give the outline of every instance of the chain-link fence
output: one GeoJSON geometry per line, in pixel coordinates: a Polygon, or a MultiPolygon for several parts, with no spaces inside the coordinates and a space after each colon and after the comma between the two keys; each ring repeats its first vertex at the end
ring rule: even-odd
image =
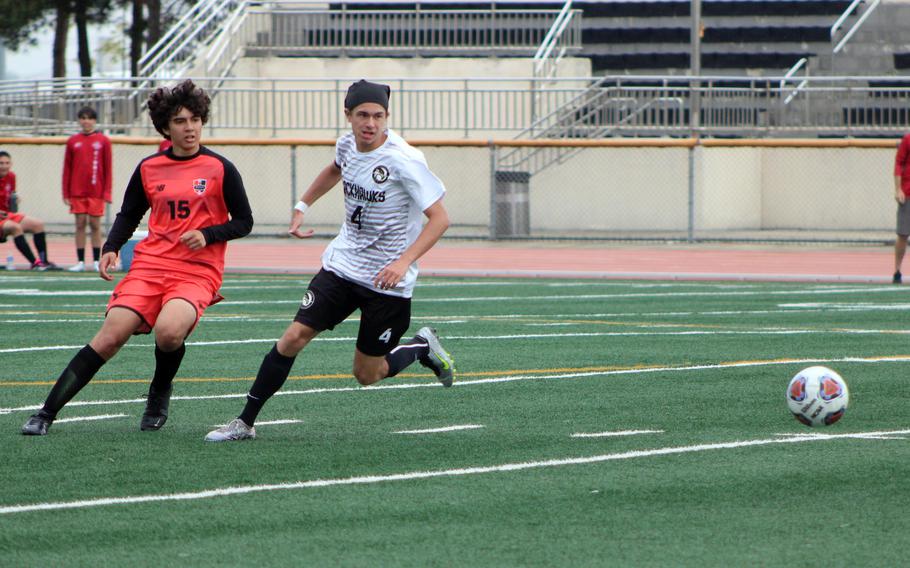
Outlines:
{"type": "MultiPolygon", "coordinates": [[[[431,168],[447,185],[446,205],[453,223],[446,238],[654,240],[673,241],[773,241],[885,242],[893,238],[895,213],[893,170],[896,140],[774,140],[614,139],[597,141],[414,142],[424,153],[431,168]]],[[[284,235],[292,207],[319,171],[334,159],[334,141],[270,140],[210,140],[206,144],[235,163],[242,175],[256,217],[255,236],[284,235]]],[[[60,183],[65,139],[0,139],[0,148],[10,152],[18,180],[21,212],[44,219],[51,233],[72,233],[73,221],[61,199],[60,183]]],[[[122,200],[123,192],[137,162],[155,151],[156,139],[114,139],[114,201],[106,218],[110,224],[122,200]]],[[[332,191],[307,212],[306,222],[322,236],[334,235],[343,219],[342,194],[332,191]]]]}

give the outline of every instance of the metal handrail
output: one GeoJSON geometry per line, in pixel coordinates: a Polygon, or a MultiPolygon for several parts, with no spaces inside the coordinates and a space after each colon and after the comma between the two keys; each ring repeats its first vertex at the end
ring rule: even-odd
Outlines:
{"type": "MultiPolygon", "coordinates": [[[[779,84],[781,91],[783,91],[785,87],[785,83],[803,67],[808,63],[808,58],[801,58],[797,63],[792,66],[781,80],[779,84]]],[[[808,78],[800,82],[784,101],[784,105],[789,104],[798,93],[800,91],[808,84],[808,78]]],[[[806,77],[808,77],[808,67],[806,67],[806,77]]]]}
{"type": "Polygon", "coordinates": [[[212,17],[234,0],[202,0],[187,11],[179,21],[172,25],[156,44],[151,47],[139,62],[139,75],[144,76],[154,76],[159,74],[162,66],[174,58],[179,50],[177,43],[182,47],[188,44],[189,38],[196,38],[203,29],[199,22],[203,20],[210,21],[212,17]]]}
{"type": "MultiPolygon", "coordinates": [[[[220,33],[216,36],[207,53],[205,59],[207,62],[206,68],[207,74],[211,75],[213,70],[217,68],[225,55],[225,50],[230,46],[233,39],[240,31],[245,23],[248,12],[247,7],[250,2],[243,0],[228,18],[220,33]]],[[[228,56],[232,59],[225,65],[221,65],[222,71],[215,75],[221,75],[227,72],[233,63],[233,55],[228,56]]]]}
{"type": "Polygon", "coordinates": [[[558,42],[575,13],[571,10],[572,0],[567,0],[555,20],[539,47],[533,58],[535,62],[535,73],[538,73],[558,42]]]}
{"type": "MultiPolygon", "coordinates": [[[[882,0],[874,0],[870,6],[863,13],[834,48],[832,53],[836,54],[840,51],[878,6],[882,0]]],[[[832,41],[836,32],[849,15],[865,0],[854,0],[832,27],[830,33],[832,41]]]]}

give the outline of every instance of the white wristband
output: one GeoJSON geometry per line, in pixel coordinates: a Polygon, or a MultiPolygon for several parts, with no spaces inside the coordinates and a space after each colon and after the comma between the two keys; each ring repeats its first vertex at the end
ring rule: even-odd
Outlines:
{"type": "Polygon", "coordinates": [[[308,205],[301,200],[295,205],[294,209],[303,213],[308,209],[308,205]]]}

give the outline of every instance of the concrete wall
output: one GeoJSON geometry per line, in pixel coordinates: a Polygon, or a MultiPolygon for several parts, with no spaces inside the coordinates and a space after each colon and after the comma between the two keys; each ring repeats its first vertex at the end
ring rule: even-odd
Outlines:
{"type": "MultiPolygon", "coordinates": [[[[893,176],[894,148],[812,148],[700,147],[695,150],[695,226],[697,231],[790,230],[838,231],[843,230],[892,231],[894,223],[893,176]]],[[[688,227],[689,179],[689,151],[684,148],[590,148],[532,177],[530,184],[530,215],[533,234],[564,233],[591,235],[612,232],[645,232],[685,231],[688,227]]],[[[242,174],[251,201],[260,234],[281,234],[289,218],[291,205],[321,169],[333,160],[333,146],[300,146],[296,147],[297,185],[291,188],[291,149],[286,146],[220,146],[215,143],[209,147],[233,160],[242,174]]],[[[446,202],[454,224],[451,235],[486,235],[490,216],[491,149],[484,147],[420,147],[434,172],[443,180],[449,191],[446,202]]],[[[23,200],[21,211],[43,218],[54,231],[70,230],[72,220],[59,195],[63,145],[3,145],[12,154],[23,200]]],[[[156,150],[152,141],[146,146],[114,144],[114,216],[121,203],[124,189],[137,162],[156,150]]],[[[307,221],[321,231],[334,232],[342,221],[343,212],[340,191],[329,194],[307,214],[307,221]]]]}

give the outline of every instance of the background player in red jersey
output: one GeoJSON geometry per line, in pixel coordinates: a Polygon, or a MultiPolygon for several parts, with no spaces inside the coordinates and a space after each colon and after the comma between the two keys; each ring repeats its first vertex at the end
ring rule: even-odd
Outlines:
{"type": "Polygon", "coordinates": [[[46,240],[44,224],[42,220],[33,216],[28,216],[13,210],[12,204],[14,197],[18,195],[16,189],[16,175],[11,171],[12,163],[10,154],[5,151],[0,151],[0,242],[5,242],[8,236],[13,236],[15,246],[29,262],[33,270],[57,269],[56,265],[48,261],[47,256],[46,240]],[[37,257],[33,254],[26,241],[23,233],[32,233],[35,247],[38,253],[37,257]]]}
{"type": "Polygon", "coordinates": [[[201,145],[202,125],[208,120],[210,99],[188,79],[171,89],[159,88],[148,99],[149,114],[157,130],[173,142],[173,148],[140,161],[125,192],[123,204],[105,243],[99,269],[102,279],[113,280],[109,272],[116,266],[119,248],[127,242],[149,208],[149,236],[136,246],[130,270],[114,289],[101,330],[68,364],[52,389],[40,411],[28,419],[21,432],[27,435],[44,435],[62,407],[86,385],[106,361],[113,357],[132,335],[154,331],[156,367],[140,429],[157,431],[166,422],[173,381],[185,352],[185,341],[206,308],[222,298],[217,294],[222,281],[226,241],[247,235],[253,227],[253,218],[240,174],[231,162],[201,145]]]}
{"type": "Polygon", "coordinates": [[[63,200],[70,208],[70,212],[75,215],[77,262],[69,271],[84,271],[85,265],[86,225],[90,228],[93,253],[94,267],[97,272],[101,246],[101,218],[104,214],[105,204],[111,202],[112,172],[111,142],[105,135],[95,129],[97,122],[97,113],[92,107],[84,107],[77,112],[81,132],[70,137],[66,145],[62,182],[63,200]]]}

